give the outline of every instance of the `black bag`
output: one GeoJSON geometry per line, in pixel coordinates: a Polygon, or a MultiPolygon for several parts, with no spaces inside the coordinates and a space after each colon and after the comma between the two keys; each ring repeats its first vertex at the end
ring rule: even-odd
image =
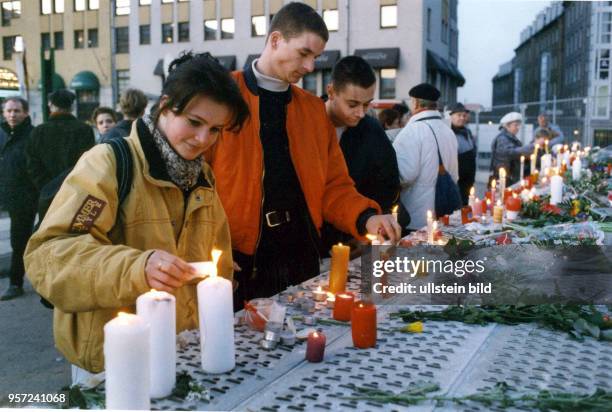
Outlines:
{"type": "MultiPolygon", "coordinates": [[[[117,167],[116,172],[118,187],[119,206],[117,209],[118,212],[123,202],[128,195],[130,191],[133,179],[133,160],[129,145],[125,138],[114,138],[104,142],[111,146],[115,155],[117,167]]],[[[44,213],[39,216],[39,226],[53,199],[61,187],[64,180],[73,169],[70,168],[54,178],[54,179],[45,185],[41,191],[41,199],[43,195],[43,191],[45,191],[45,199],[39,201],[39,214],[41,209],[40,208],[45,206],[44,213]]],[[[40,300],[43,305],[50,309],[54,308],[53,304],[41,296],[40,300]]]]}
{"type": "Polygon", "coordinates": [[[435,190],[435,212],[437,217],[448,215],[461,208],[462,202],[460,192],[457,184],[453,180],[446,170],[442,160],[436,135],[432,127],[426,122],[425,123],[432,132],[436,142],[439,164],[435,190]]]}

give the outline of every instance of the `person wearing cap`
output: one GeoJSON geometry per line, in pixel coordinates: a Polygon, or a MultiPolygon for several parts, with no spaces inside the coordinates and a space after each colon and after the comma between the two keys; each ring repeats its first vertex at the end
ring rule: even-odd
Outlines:
{"type": "MultiPolygon", "coordinates": [[[[50,94],[49,99],[50,116],[48,121],[34,128],[26,144],[26,157],[28,174],[39,192],[53,179],[68,169],[73,167],[82,154],[95,145],[95,138],[93,129],[87,124],[79,120],[71,113],[75,95],[67,89],[60,89],[50,94]]],[[[45,211],[39,210],[41,221],[45,211]]]]}
{"type": "Polygon", "coordinates": [[[424,83],[412,88],[409,92],[409,107],[412,115],[407,124],[398,135],[394,141],[393,145],[396,151],[402,187],[401,198],[402,205],[410,215],[409,229],[420,229],[426,225],[427,210],[435,211],[435,189],[439,167],[438,149],[445,168],[455,182],[458,180],[457,140],[454,133],[443,119],[437,108],[437,102],[441,93],[432,85],[424,83]]]}
{"type": "Polygon", "coordinates": [[[456,136],[458,148],[458,170],[459,178],[457,183],[459,188],[463,204],[467,206],[469,195],[469,190],[474,186],[476,171],[476,161],[477,149],[476,142],[471,132],[466,126],[469,121],[469,112],[462,103],[456,103],[450,107],[451,127],[456,136]]]}
{"type": "Polygon", "coordinates": [[[519,131],[523,120],[521,114],[517,112],[509,112],[501,118],[499,127],[500,132],[493,141],[491,151],[491,162],[490,169],[494,178],[499,179],[499,169],[503,167],[507,172],[507,186],[514,184],[520,179],[520,157],[523,156],[527,157],[534,152],[534,143],[543,144],[544,140],[540,138],[530,144],[523,146],[521,141],[516,137],[519,131]]]}

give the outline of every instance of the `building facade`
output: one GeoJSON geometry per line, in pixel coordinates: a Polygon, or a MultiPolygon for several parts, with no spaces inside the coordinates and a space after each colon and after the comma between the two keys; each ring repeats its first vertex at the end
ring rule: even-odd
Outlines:
{"type": "MultiPolygon", "coordinates": [[[[111,22],[113,18],[108,0],[4,0],[0,2],[1,16],[0,37],[2,37],[2,60],[0,64],[0,78],[5,80],[0,83],[0,97],[19,94],[27,98],[31,104],[31,115],[35,123],[42,122],[42,98],[40,88],[42,52],[49,58],[49,50],[53,49],[55,75],[53,77],[53,89],[65,87],[72,89],[77,95],[75,112],[81,119],[88,119],[93,109],[99,105],[111,105],[113,76],[112,65],[111,22]]],[[[129,68],[128,58],[117,57],[117,68],[129,68]]],[[[121,24],[121,17],[117,15],[117,21],[121,24]]],[[[127,17],[123,23],[127,27],[127,17]]]]}
{"type": "Polygon", "coordinates": [[[528,121],[534,122],[539,113],[547,113],[563,130],[567,140],[581,140],[586,144],[607,145],[612,144],[612,119],[610,108],[612,102],[609,65],[612,46],[612,2],[589,2],[566,1],[556,2],[537,15],[536,20],[521,33],[521,40],[510,66],[506,62],[492,80],[493,86],[493,108],[491,114],[498,114],[505,111],[522,110],[528,121]],[[512,90],[507,89],[512,83],[512,90]]]}
{"type": "MultiPolygon", "coordinates": [[[[445,102],[455,102],[456,88],[465,82],[457,67],[458,49],[457,0],[303,0],[322,15],[331,34],[325,52],[317,59],[315,72],[305,76],[300,85],[316,95],[324,94],[331,75],[331,70],[336,61],[343,56],[354,54],[364,57],[375,69],[378,81],[377,99],[407,99],[409,88],[428,79],[441,88],[445,102]]],[[[207,51],[214,55],[230,70],[239,69],[251,63],[264,48],[267,31],[272,17],[288,1],[278,0],[202,0],[182,1],[152,0],[131,0],[131,10],[129,16],[129,45],[130,63],[129,72],[124,74],[125,83],[154,95],[159,94],[168,63],[184,50],[207,51]]]]}

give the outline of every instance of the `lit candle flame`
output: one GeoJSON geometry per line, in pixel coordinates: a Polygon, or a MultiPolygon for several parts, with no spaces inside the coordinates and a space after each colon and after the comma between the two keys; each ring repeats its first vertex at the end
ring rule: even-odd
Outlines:
{"type": "Polygon", "coordinates": [[[513,193],[513,198],[516,199],[518,197],[516,193],[513,193]]]}
{"type": "Polygon", "coordinates": [[[333,293],[329,292],[327,292],[327,298],[333,300],[335,300],[335,295],[333,293]]]}
{"type": "Polygon", "coordinates": [[[318,292],[322,292],[322,290],[321,286],[318,286],[317,290],[316,291],[318,292]]]}
{"type": "Polygon", "coordinates": [[[522,163],[524,163],[525,157],[522,155],[521,154],[520,161],[522,163]]]}
{"type": "Polygon", "coordinates": [[[212,260],[215,265],[216,266],[217,266],[221,255],[222,255],[222,251],[217,249],[213,249],[211,253],[212,257],[212,260]]]}
{"type": "Polygon", "coordinates": [[[501,207],[501,201],[499,200],[497,200],[497,206],[500,207],[501,207]]]}
{"type": "Polygon", "coordinates": [[[392,213],[397,213],[398,211],[398,205],[395,205],[392,209],[392,213]]]}
{"type": "Polygon", "coordinates": [[[496,181],[494,178],[491,183],[491,188],[494,189],[496,188],[496,181]]]}
{"type": "Polygon", "coordinates": [[[487,206],[490,206],[491,202],[491,200],[489,199],[486,200],[487,206]]]}
{"type": "Polygon", "coordinates": [[[427,213],[427,219],[429,220],[433,219],[433,215],[431,210],[428,210],[427,213]]]}
{"type": "Polygon", "coordinates": [[[505,178],[506,176],[506,172],[505,167],[504,169],[503,167],[499,169],[499,174],[500,178],[505,178]]]}
{"type": "Polygon", "coordinates": [[[371,242],[376,240],[379,238],[375,235],[369,234],[366,234],[366,238],[370,241],[371,241],[371,242]]]}
{"type": "Polygon", "coordinates": [[[470,190],[470,196],[474,196],[475,192],[475,188],[473,186],[470,190]]]}

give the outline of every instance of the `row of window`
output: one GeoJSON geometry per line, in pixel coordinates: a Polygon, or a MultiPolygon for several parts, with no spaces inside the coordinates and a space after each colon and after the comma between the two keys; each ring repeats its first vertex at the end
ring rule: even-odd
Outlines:
{"type": "MultiPolygon", "coordinates": [[[[93,28],[86,30],[75,30],[73,36],[73,45],[74,49],[82,49],[86,47],[91,48],[96,48],[99,44],[98,28],[93,28]],[[87,38],[85,38],[85,34],[87,34],[87,38]]],[[[64,34],[61,30],[53,33],[41,33],[41,47],[46,50],[51,49],[51,37],[53,37],[53,48],[56,50],[64,50],[64,34]]],[[[22,36],[3,36],[3,60],[11,60],[14,52],[19,48],[22,43],[22,36]]]]}

